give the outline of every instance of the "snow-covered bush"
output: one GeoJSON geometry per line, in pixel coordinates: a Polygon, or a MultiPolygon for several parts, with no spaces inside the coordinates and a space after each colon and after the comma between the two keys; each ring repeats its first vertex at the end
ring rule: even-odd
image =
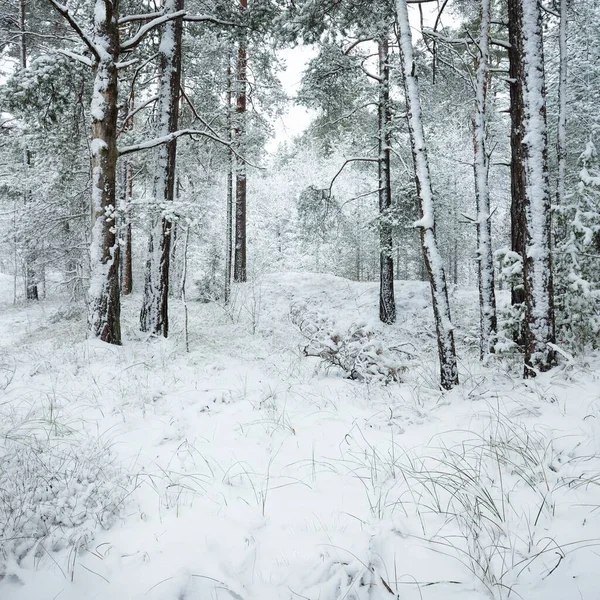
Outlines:
{"type": "Polygon", "coordinates": [[[565,239],[557,245],[557,267],[556,306],[559,341],[566,343],[575,350],[582,350],[587,344],[597,347],[600,328],[600,279],[598,275],[598,251],[600,247],[600,169],[596,147],[590,140],[579,159],[582,168],[579,174],[579,183],[575,192],[568,198],[569,202],[556,208],[559,218],[565,221],[566,229],[565,239]]]}
{"type": "Polygon", "coordinates": [[[127,493],[128,479],[117,465],[110,449],[103,440],[89,437],[62,426],[53,418],[29,418],[15,422],[14,416],[0,412],[4,426],[0,433],[0,572],[4,571],[6,563],[10,558],[20,561],[30,552],[57,551],[67,547],[82,548],[93,538],[96,530],[110,527],[117,516],[127,493]]]}
{"type": "Polygon", "coordinates": [[[221,300],[224,292],[222,283],[217,281],[213,273],[203,273],[195,278],[194,282],[198,295],[198,301],[205,303],[221,300]]]}
{"type": "MultiPolygon", "coordinates": [[[[525,315],[525,305],[521,303],[513,304],[512,303],[499,311],[499,329],[494,351],[498,354],[510,354],[521,351],[521,347],[515,340],[522,340],[522,328],[525,315]]],[[[506,248],[502,248],[494,252],[500,266],[500,279],[510,288],[516,291],[523,291],[523,259],[518,253],[506,248]]]]}
{"type": "Polygon", "coordinates": [[[298,302],[289,307],[291,320],[308,342],[302,349],[305,355],[320,358],[325,367],[338,367],[347,378],[358,380],[379,380],[387,383],[400,380],[400,374],[405,368],[394,349],[386,347],[374,337],[374,332],[365,324],[354,324],[342,331],[329,319],[320,313],[310,310],[304,302],[298,302]]]}

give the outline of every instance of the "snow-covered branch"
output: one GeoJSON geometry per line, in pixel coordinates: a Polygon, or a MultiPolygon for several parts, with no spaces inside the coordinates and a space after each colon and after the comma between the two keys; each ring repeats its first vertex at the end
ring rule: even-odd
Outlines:
{"type": "Polygon", "coordinates": [[[145,21],[149,21],[160,17],[165,14],[162,12],[156,12],[152,13],[140,14],[129,15],[119,18],[118,23],[120,25],[136,22],[145,21]]]}
{"type": "Polygon", "coordinates": [[[89,58],[83,55],[63,49],[58,49],[58,53],[68,57],[81,63],[91,68],[94,66],[94,62],[89,58]]]}
{"type": "Polygon", "coordinates": [[[65,19],[90,50],[98,62],[100,59],[100,52],[90,37],[85,32],[83,29],[70,13],[67,7],[54,0],[48,0],[50,3],[65,19]]]}
{"type": "Polygon", "coordinates": [[[165,14],[155,18],[139,29],[135,35],[121,43],[120,48],[122,52],[130,51],[138,45],[149,32],[168,21],[180,18],[186,16],[186,11],[178,11],[169,14],[165,14]]]}

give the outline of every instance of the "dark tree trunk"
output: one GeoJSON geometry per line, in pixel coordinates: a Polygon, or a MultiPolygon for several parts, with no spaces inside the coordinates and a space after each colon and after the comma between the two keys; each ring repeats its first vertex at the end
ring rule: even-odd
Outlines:
{"type": "Polygon", "coordinates": [[[132,293],[133,289],[132,251],[132,228],[130,210],[133,197],[133,165],[130,161],[126,161],[126,178],[127,176],[126,187],[127,191],[126,196],[125,219],[126,217],[125,236],[125,243],[124,248],[125,252],[123,268],[123,274],[122,291],[123,295],[128,295],[132,293]]]}
{"type": "MultiPolygon", "coordinates": [[[[523,152],[523,133],[524,111],[523,86],[524,74],[523,39],[521,12],[521,0],[508,0],[509,42],[510,42],[509,61],[511,116],[511,250],[524,258],[525,246],[525,218],[524,209],[525,187],[525,170],[523,152]]],[[[513,306],[523,304],[525,299],[523,283],[513,285],[511,292],[511,302],[513,306]]],[[[518,333],[515,341],[521,345],[523,344],[522,333],[518,333]]]]}
{"type": "Polygon", "coordinates": [[[396,321],[396,310],[394,292],[393,246],[391,216],[392,197],[391,190],[391,121],[390,88],[389,47],[387,27],[379,44],[379,75],[380,79],[379,88],[378,116],[379,170],[379,203],[380,269],[379,319],[383,322],[389,324],[396,321]]]}
{"type": "MultiPolygon", "coordinates": [[[[239,40],[237,66],[237,87],[235,135],[238,154],[236,163],[236,190],[235,227],[234,281],[244,283],[247,279],[246,256],[246,223],[247,219],[246,210],[246,194],[247,190],[246,169],[246,163],[242,157],[245,151],[245,129],[247,94],[247,42],[245,32],[241,32],[239,40]]],[[[240,0],[240,9],[243,13],[247,8],[247,0],[240,0]]]]}
{"type": "MultiPolygon", "coordinates": [[[[161,205],[174,200],[177,140],[158,147],[156,169],[153,190],[153,199],[155,203],[155,221],[149,238],[147,268],[145,279],[143,306],[140,315],[140,325],[142,330],[154,335],[168,337],[168,313],[170,251],[172,222],[161,214],[161,205]]],[[[183,25],[183,19],[179,18],[165,23],[159,49],[160,61],[160,84],[158,106],[158,131],[161,136],[177,131],[179,116],[179,100],[181,81],[181,49],[183,25]]],[[[184,0],[165,0],[165,13],[172,13],[183,10],[184,0]]]]}

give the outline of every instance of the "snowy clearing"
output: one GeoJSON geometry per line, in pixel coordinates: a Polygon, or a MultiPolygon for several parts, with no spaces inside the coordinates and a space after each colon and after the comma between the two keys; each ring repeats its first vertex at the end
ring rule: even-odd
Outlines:
{"type": "Polygon", "coordinates": [[[377,322],[377,283],[355,283],[335,276],[289,273],[235,286],[230,307],[190,301],[190,353],[185,353],[180,306],[173,304],[172,338],[148,342],[137,330],[139,296],[124,299],[124,347],[85,340],[85,311],[72,311],[56,302],[12,306],[10,278],[0,279],[0,453],[0,596],[3,600],[230,599],[240,600],[447,599],[516,598],[555,600],[600,598],[597,573],[600,566],[600,355],[591,355],[524,382],[520,363],[503,360],[484,368],[477,359],[477,291],[467,290],[450,293],[460,363],[461,385],[448,393],[438,391],[435,341],[428,283],[396,281],[398,323],[388,327],[377,322]],[[341,330],[366,323],[385,346],[396,347],[403,366],[402,382],[353,381],[299,351],[306,342],[290,320],[290,306],[300,302],[326,316],[341,330]],[[37,464],[47,471],[47,479],[31,488],[26,479],[37,464]]]}

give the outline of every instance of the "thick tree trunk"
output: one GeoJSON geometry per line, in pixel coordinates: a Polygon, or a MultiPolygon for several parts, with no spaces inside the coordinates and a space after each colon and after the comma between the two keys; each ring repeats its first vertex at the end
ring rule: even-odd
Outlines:
{"type": "MultiPolygon", "coordinates": [[[[516,253],[524,259],[525,247],[525,219],[524,208],[525,186],[525,175],[523,151],[523,133],[524,111],[523,86],[524,72],[523,37],[522,30],[520,0],[508,0],[509,43],[510,41],[509,58],[511,121],[511,250],[516,253]]],[[[520,283],[513,286],[511,290],[511,302],[512,306],[524,304],[524,285],[520,283]]],[[[522,332],[517,334],[515,341],[521,345],[523,344],[522,332]]]]}
{"type": "Polygon", "coordinates": [[[391,183],[391,120],[389,50],[388,32],[386,28],[379,43],[379,93],[378,112],[379,174],[379,193],[380,279],[379,308],[379,317],[382,322],[390,324],[396,321],[396,308],[394,294],[393,246],[391,218],[390,212],[392,204],[391,183]]]}
{"type": "Polygon", "coordinates": [[[535,376],[537,371],[548,371],[556,362],[555,350],[549,345],[555,342],[553,296],[552,263],[550,246],[551,226],[551,198],[547,165],[547,133],[541,12],[537,0],[520,0],[521,7],[524,59],[523,97],[525,110],[523,128],[523,152],[526,180],[524,209],[526,228],[526,241],[524,261],[525,313],[524,331],[525,349],[525,377],[535,376]]]}
{"type": "Polygon", "coordinates": [[[414,225],[419,228],[424,261],[428,272],[432,293],[432,300],[437,336],[441,379],[440,383],[443,389],[450,389],[458,384],[458,375],[456,353],[443,262],[436,242],[434,217],[433,196],[422,121],[419,89],[416,73],[416,66],[413,56],[412,40],[406,0],[397,0],[397,13],[399,33],[399,41],[409,128],[413,157],[420,218],[414,225]]]}
{"type": "MultiPolygon", "coordinates": [[[[236,162],[236,196],[235,219],[236,231],[234,263],[234,281],[243,282],[247,281],[246,250],[247,241],[246,236],[246,194],[247,190],[246,165],[244,159],[239,157],[245,153],[244,137],[246,133],[245,128],[247,96],[247,42],[245,33],[241,31],[239,40],[237,66],[237,91],[235,136],[238,155],[236,162]]],[[[247,0],[240,0],[240,9],[243,13],[247,8],[247,0]]]]}
{"type": "Polygon", "coordinates": [[[121,344],[119,280],[119,247],[116,235],[113,210],[116,205],[117,150],[116,141],[118,112],[117,93],[118,87],[117,62],[119,55],[119,32],[117,24],[118,15],[112,12],[117,9],[113,3],[97,0],[94,25],[94,40],[103,50],[95,66],[95,75],[91,109],[92,125],[91,159],[92,175],[92,222],[91,261],[88,314],[89,327],[92,335],[108,343],[121,344]]]}
{"type": "MultiPolygon", "coordinates": [[[[154,221],[149,240],[145,279],[143,304],[140,316],[141,330],[157,336],[168,337],[168,301],[171,231],[172,224],[169,219],[162,214],[165,203],[173,201],[175,190],[175,177],[177,141],[173,139],[170,143],[159,146],[156,153],[157,157],[153,187],[154,221]]],[[[160,78],[157,133],[161,137],[177,131],[179,114],[179,99],[181,79],[181,50],[183,22],[180,18],[169,21],[164,25],[159,49],[160,63],[160,78]]],[[[174,13],[183,9],[184,0],[164,0],[164,13],[174,13]]]]}
{"type": "Polygon", "coordinates": [[[488,179],[488,157],[486,153],[486,128],[489,46],[489,29],[491,17],[491,7],[490,0],[482,0],[481,9],[481,28],[476,79],[476,103],[474,119],[474,168],[477,211],[478,271],[480,318],[480,358],[485,359],[489,354],[494,352],[494,345],[497,329],[496,303],[494,285],[494,269],[491,234],[491,218],[488,179]]]}

